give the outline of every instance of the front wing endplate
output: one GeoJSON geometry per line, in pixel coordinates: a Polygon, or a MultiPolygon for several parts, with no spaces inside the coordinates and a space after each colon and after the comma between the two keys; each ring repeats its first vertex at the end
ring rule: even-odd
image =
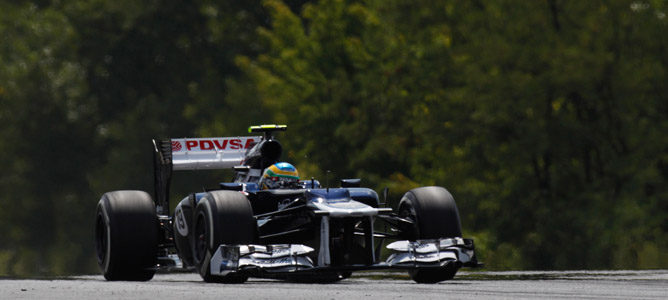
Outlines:
{"type": "Polygon", "coordinates": [[[391,267],[412,267],[416,268],[425,267],[441,267],[453,262],[462,265],[468,265],[477,264],[475,258],[473,240],[460,238],[444,238],[442,239],[430,239],[410,241],[397,241],[392,243],[387,246],[388,249],[395,251],[385,262],[391,267]]]}
{"type": "Polygon", "coordinates": [[[274,245],[220,245],[210,261],[210,271],[212,275],[219,275],[223,276],[232,272],[249,269],[258,269],[269,272],[291,272],[310,269],[314,268],[314,264],[307,254],[313,252],[314,248],[299,244],[276,244],[274,245]]]}

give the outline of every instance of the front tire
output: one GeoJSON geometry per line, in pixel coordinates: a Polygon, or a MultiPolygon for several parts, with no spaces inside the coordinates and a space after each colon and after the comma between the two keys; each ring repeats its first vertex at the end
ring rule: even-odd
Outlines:
{"type": "Polygon", "coordinates": [[[234,191],[214,191],[206,194],[199,202],[196,207],[195,214],[194,228],[193,257],[199,273],[205,282],[232,283],[243,283],[249,278],[244,274],[233,273],[223,276],[210,275],[210,261],[220,244],[241,245],[253,244],[257,231],[256,221],[253,217],[253,212],[249,201],[242,193],[234,191]]]}
{"type": "MultiPolygon", "coordinates": [[[[457,207],[453,197],[446,189],[441,187],[432,186],[412,189],[405,194],[401,200],[399,206],[399,216],[413,221],[412,225],[402,229],[402,238],[410,240],[461,237],[461,223],[457,207]]],[[[453,278],[460,267],[457,263],[452,263],[443,268],[435,269],[424,269],[410,270],[409,274],[412,279],[419,283],[435,283],[453,278]]]]}
{"type": "Polygon", "coordinates": [[[116,191],[105,193],[97,204],[96,230],[96,251],[98,263],[105,278],[110,281],[146,281],[151,279],[155,273],[158,233],[158,222],[154,203],[149,194],[142,191],[116,191]]]}

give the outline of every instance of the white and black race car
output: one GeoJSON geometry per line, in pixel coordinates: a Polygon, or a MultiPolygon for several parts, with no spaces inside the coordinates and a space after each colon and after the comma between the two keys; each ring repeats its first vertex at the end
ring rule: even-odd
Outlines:
{"type": "Polygon", "coordinates": [[[263,136],[153,140],[155,163],[155,198],[143,191],[122,190],[105,193],[98,203],[95,229],[97,257],[102,273],[107,280],[150,280],[157,270],[196,270],[206,282],[242,283],[250,277],[276,278],[304,282],[334,282],[349,277],[353,271],[379,269],[405,269],[415,282],[432,283],[452,279],[461,267],[475,267],[480,265],[475,257],[473,240],[462,238],[459,214],[453,197],[445,188],[433,186],[412,189],[402,197],[396,210],[382,206],[377,193],[372,189],[360,187],[360,179],[343,179],[338,187],[323,187],[314,179],[300,181],[298,186],[287,189],[260,189],[258,183],[264,169],[279,161],[282,149],[273,132],[286,130],[284,125],[251,126],[249,132],[263,132],[263,136]],[[234,181],[220,184],[216,189],[191,194],[182,199],[171,214],[169,202],[169,188],[173,170],[234,168],[234,181]]]}

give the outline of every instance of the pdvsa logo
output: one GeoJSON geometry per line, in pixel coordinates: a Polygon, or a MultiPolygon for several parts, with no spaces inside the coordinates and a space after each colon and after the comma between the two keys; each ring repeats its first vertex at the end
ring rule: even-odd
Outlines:
{"type": "Polygon", "coordinates": [[[234,150],[247,149],[251,147],[255,142],[252,138],[247,139],[235,138],[227,138],[225,139],[196,139],[190,140],[186,138],[184,147],[186,151],[195,151],[218,150],[234,150]]]}
{"type": "Polygon", "coordinates": [[[182,146],[180,142],[178,141],[173,141],[171,142],[172,146],[172,152],[180,151],[182,148],[182,146]]]}

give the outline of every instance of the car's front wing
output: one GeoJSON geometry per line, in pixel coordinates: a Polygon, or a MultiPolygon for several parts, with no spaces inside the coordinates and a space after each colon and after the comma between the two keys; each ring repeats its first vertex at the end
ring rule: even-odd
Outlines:
{"type": "Polygon", "coordinates": [[[473,241],[469,239],[455,238],[445,238],[432,240],[398,241],[390,244],[386,247],[395,252],[384,262],[365,265],[346,265],[340,266],[318,265],[309,256],[315,249],[299,244],[249,245],[220,245],[210,261],[211,274],[223,276],[233,272],[246,272],[256,274],[268,274],[293,273],[307,271],[332,270],[330,269],[342,270],[399,269],[440,268],[452,265],[474,267],[479,265],[475,257],[473,241]]]}

